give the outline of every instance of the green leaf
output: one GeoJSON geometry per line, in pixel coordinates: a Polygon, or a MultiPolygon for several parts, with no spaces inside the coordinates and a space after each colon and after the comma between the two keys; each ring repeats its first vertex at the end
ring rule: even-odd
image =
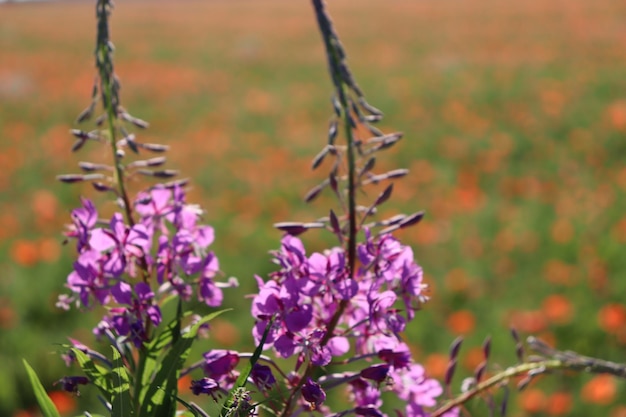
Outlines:
{"type": "Polygon", "coordinates": [[[36,373],[24,358],[23,362],[27,372],[31,385],[33,388],[37,401],[42,412],[45,417],[60,417],[60,415],[56,409],[56,408],[40,381],[36,373]]]}
{"type": "MultiPolygon", "coordinates": [[[[175,403],[171,400],[177,396],[177,384],[181,369],[182,369],[189,354],[193,342],[200,327],[227,310],[223,310],[209,314],[204,317],[191,327],[190,330],[181,336],[173,335],[173,340],[176,340],[161,361],[160,366],[145,395],[142,399],[142,403],[139,416],[159,416],[171,415],[175,409],[175,403]]],[[[174,329],[179,328],[179,323],[174,329]]]]}
{"type": "Polygon", "coordinates": [[[111,346],[113,353],[113,361],[114,367],[111,373],[112,375],[112,397],[111,401],[112,409],[111,413],[113,417],[130,417],[135,415],[132,405],[130,390],[130,378],[122,360],[121,355],[115,347],[111,346]]]}
{"type": "Polygon", "coordinates": [[[71,349],[75,356],[81,368],[89,378],[91,383],[98,387],[108,401],[111,397],[112,393],[111,382],[111,375],[108,369],[96,364],[94,361],[81,350],[73,347],[71,349]]]}
{"type": "MultiPolygon", "coordinates": [[[[180,328],[178,316],[170,322],[156,337],[141,350],[137,375],[140,377],[136,379],[135,394],[136,396],[135,401],[140,404],[144,404],[144,399],[151,380],[154,375],[158,363],[158,359],[166,348],[172,343],[177,328],[180,328]]],[[[184,313],[182,317],[186,317],[192,313],[184,313]]]]}

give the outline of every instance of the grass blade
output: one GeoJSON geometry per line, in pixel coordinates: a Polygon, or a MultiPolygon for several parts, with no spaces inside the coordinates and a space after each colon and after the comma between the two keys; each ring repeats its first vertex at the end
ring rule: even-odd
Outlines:
{"type": "Polygon", "coordinates": [[[45,389],[41,383],[36,373],[24,358],[23,362],[27,372],[31,385],[32,386],[38,403],[44,417],[61,417],[56,408],[54,404],[48,395],[45,389]]]}

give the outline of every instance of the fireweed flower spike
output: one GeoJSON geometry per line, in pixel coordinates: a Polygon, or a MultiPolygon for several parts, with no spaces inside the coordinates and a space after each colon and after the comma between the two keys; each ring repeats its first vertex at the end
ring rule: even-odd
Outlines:
{"type": "Polygon", "coordinates": [[[402,173],[375,174],[373,155],[395,144],[402,134],[386,135],[371,125],[382,118],[382,113],[368,103],[347,66],[345,53],[320,0],[312,0],[326,49],[331,76],[335,89],[334,99],[335,115],[331,122],[328,143],[314,159],[314,169],[322,165],[325,158],[335,158],[328,179],[307,194],[307,201],[312,201],[324,188],[329,187],[339,200],[343,215],[331,211],[324,223],[338,238],[341,245],[322,252],[308,254],[302,241],[297,236],[314,227],[305,227],[308,223],[285,222],[275,225],[286,233],[278,250],[273,253],[277,269],[266,282],[257,276],[259,291],[253,300],[251,312],[256,321],[253,335],[258,345],[264,333],[268,335],[264,347],[284,358],[295,357],[294,367],[290,381],[291,393],[280,411],[283,417],[302,410],[316,410],[327,416],[333,413],[324,405],[326,394],[324,387],[330,380],[312,378],[326,366],[347,360],[353,366],[362,366],[360,373],[334,379],[328,390],[343,386],[351,393],[353,407],[340,413],[352,413],[381,416],[382,396],[384,391],[392,391],[406,403],[403,407],[393,406],[399,414],[407,416],[428,416],[427,407],[433,407],[443,390],[439,383],[425,374],[424,368],[412,359],[408,346],[402,342],[401,334],[422,304],[428,299],[421,268],[414,259],[413,251],[390,234],[392,230],[417,223],[422,215],[400,215],[379,223],[387,228],[376,235],[372,229],[376,224],[365,223],[391,195],[393,188],[390,184],[373,202],[362,207],[356,202],[357,190],[368,184],[391,180],[406,174],[406,170],[395,170],[402,173]],[[359,124],[372,134],[373,138],[365,139],[357,137],[359,124]],[[342,146],[338,142],[341,130],[346,143],[342,146]],[[362,359],[345,358],[349,352],[362,359]],[[381,362],[376,364],[371,361],[377,354],[381,362]]]}
{"type": "MultiPolygon", "coordinates": [[[[66,377],[58,381],[66,391],[77,392],[78,385],[91,382],[101,390],[103,401],[114,415],[126,415],[133,402],[135,415],[174,415],[175,405],[169,400],[177,395],[176,379],[180,374],[192,341],[211,317],[191,317],[191,323],[183,328],[182,321],[189,322],[188,314],[182,312],[183,302],[195,297],[210,307],[219,307],[223,299],[222,288],[237,286],[237,281],[219,282],[219,261],[210,248],[214,240],[213,228],[202,223],[203,211],[197,206],[186,202],[185,179],[150,186],[132,197],[127,186],[128,179],[137,175],[157,179],[169,179],[176,171],[161,168],[166,161],[164,156],[142,159],[146,152],[164,153],[169,147],[157,144],[143,143],[129,130],[147,128],[147,123],[129,114],[120,104],[120,81],[114,72],[113,51],[108,22],[112,9],[111,0],[97,0],[96,7],[98,26],[96,53],[97,78],[92,91],[92,102],[78,118],[79,123],[91,119],[99,100],[103,105],[103,114],[96,119],[96,130],[88,132],[76,129],[71,132],[78,139],[71,150],[78,151],[88,143],[105,144],[109,149],[110,161],[106,163],[80,162],[79,167],[84,173],[58,176],[59,180],[66,183],[91,181],[96,191],[114,194],[119,209],[107,220],[102,220],[94,203],[85,197],[71,215],[72,222],[65,233],[69,241],[75,240],[76,259],[65,283],[69,293],[59,296],[58,306],[65,309],[75,306],[82,309],[104,306],[104,315],[93,330],[96,336],[110,343],[114,350],[113,361],[72,338],[63,357],[69,366],[77,362],[88,376],[66,377]],[[177,316],[163,327],[162,305],[173,299],[178,301],[177,316]],[[160,400],[155,391],[165,391],[167,400],[160,400]]],[[[215,399],[233,384],[238,374],[234,369],[239,357],[229,353],[220,357],[208,356],[204,367],[207,377],[192,384],[192,392],[209,394],[215,399]]],[[[272,384],[271,376],[259,371],[257,379],[262,384],[272,384]]]]}

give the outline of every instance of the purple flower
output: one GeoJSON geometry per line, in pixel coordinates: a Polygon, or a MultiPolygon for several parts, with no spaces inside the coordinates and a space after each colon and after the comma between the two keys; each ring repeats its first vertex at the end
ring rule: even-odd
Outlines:
{"type": "Polygon", "coordinates": [[[260,363],[255,363],[251,371],[250,376],[254,384],[262,390],[269,390],[275,383],[276,385],[276,380],[269,366],[258,364],[260,363]]]}
{"type": "Polygon", "coordinates": [[[89,234],[97,222],[98,214],[96,208],[90,200],[83,198],[81,198],[82,207],[75,209],[71,212],[72,224],[66,234],[66,236],[77,239],[77,251],[80,253],[84,249],[88,242],[89,238],[89,234]]]}
{"type": "Polygon", "coordinates": [[[107,303],[109,296],[109,285],[103,270],[102,259],[99,253],[93,250],[86,250],[79,255],[78,259],[74,263],[74,271],[70,273],[67,279],[67,286],[75,293],[79,294],[81,303],[86,307],[90,307],[90,299],[92,296],[101,304],[107,303]]]}
{"type": "Polygon", "coordinates": [[[374,386],[364,379],[363,378],[359,378],[350,382],[351,396],[352,402],[358,407],[368,407],[372,406],[378,408],[382,406],[381,392],[378,386],[374,386]]]}
{"type": "Polygon", "coordinates": [[[211,396],[217,403],[220,392],[220,387],[218,382],[211,378],[204,377],[204,378],[197,380],[192,380],[190,388],[194,395],[207,394],[211,396]]]}
{"type": "Polygon", "coordinates": [[[385,364],[376,364],[364,369],[359,373],[362,378],[372,380],[378,383],[380,383],[386,380],[390,369],[389,365],[385,364]]]}
{"type": "Polygon", "coordinates": [[[102,253],[106,253],[107,257],[104,266],[105,271],[109,273],[114,277],[118,277],[124,272],[132,272],[126,270],[127,261],[131,258],[140,258],[150,251],[151,243],[151,237],[143,224],[137,224],[130,228],[125,225],[122,215],[119,213],[115,213],[110,222],[110,229],[97,228],[92,231],[89,243],[91,248],[102,253]]]}
{"type": "Polygon", "coordinates": [[[411,354],[409,349],[407,345],[403,343],[400,343],[393,349],[390,348],[382,349],[378,352],[378,357],[396,369],[400,369],[409,366],[411,359],[411,354]]]}
{"type": "Polygon", "coordinates": [[[56,382],[55,384],[61,384],[63,390],[72,393],[79,394],[78,387],[80,385],[85,385],[89,383],[89,379],[84,376],[70,376],[68,377],[64,377],[56,382]]]}
{"type": "Polygon", "coordinates": [[[204,362],[203,367],[205,375],[218,381],[230,377],[231,380],[234,375],[234,369],[237,365],[239,361],[239,356],[237,352],[226,350],[217,349],[204,353],[204,362]]]}
{"type": "Polygon", "coordinates": [[[443,390],[439,382],[431,378],[427,378],[424,369],[421,365],[414,363],[403,369],[393,369],[390,373],[393,383],[393,391],[402,399],[406,401],[409,405],[413,404],[415,410],[415,406],[423,406],[430,407],[436,405],[436,397],[442,394],[443,390]]]}
{"type": "Polygon", "coordinates": [[[302,395],[304,400],[308,402],[312,410],[318,409],[324,402],[326,398],[326,395],[324,391],[318,383],[314,382],[311,378],[307,378],[307,379],[301,389],[302,395]]]}

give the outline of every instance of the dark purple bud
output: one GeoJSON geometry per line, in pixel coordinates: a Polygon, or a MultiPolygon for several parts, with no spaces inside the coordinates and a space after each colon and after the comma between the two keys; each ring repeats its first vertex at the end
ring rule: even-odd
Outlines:
{"type": "Polygon", "coordinates": [[[386,364],[376,364],[364,369],[360,373],[361,378],[372,380],[378,383],[380,383],[386,380],[390,367],[386,364]]]}
{"type": "Polygon", "coordinates": [[[403,134],[399,132],[397,133],[393,133],[377,139],[383,139],[380,144],[377,148],[379,150],[387,149],[394,145],[396,143],[402,138],[403,134]]]}
{"type": "Polygon", "coordinates": [[[95,121],[96,126],[101,127],[105,121],[107,116],[106,114],[103,114],[97,117],[95,121]]]}
{"type": "Polygon", "coordinates": [[[371,105],[366,101],[364,97],[359,97],[358,102],[359,100],[359,105],[372,115],[383,116],[383,112],[375,107],[371,105]]]}
{"type": "Polygon", "coordinates": [[[488,359],[490,355],[491,338],[492,337],[488,336],[483,343],[483,344],[482,348],[485,360],[489,360],[488,359]]]}
{"type": "Polygon", "coordinates": [[[149,127],[149,123],[145,121],[135,117],[126,112],[127,111],[122,111],[120,115],[122,119],[134,125],[139,128],[145,129],[145,128],[149,127]]]}
{"type": "Polygon", "coordinates": [[[420,222],[423,218],[425,214],[424,210],[407,216],[400,222],[399,223],[399,227],[401,228],[405,228],[416,224],[420,222]]]}
{"type": "Polygon", "coordinates": [[[363,167],[360,171],[358,175],[361,176],[372,170],[374,168],[376,160],[375,157],[370,157],[367,161],[363,167]]]}
{"type": "Polygon", "coordinates": [[[315,157],[312,163],[312,169],[315,170],[321,164],[328,153],[329,151],[329,147],[325,146],[315,157]]]}
{"type": "Polygon", "coordinates": [[[409,351],[402,351],[396,352],[389,349],[384,349],[378,352],[378,356],[379,358],[395,368],[398,369],[407,367],[411,359],[411,355],[409,351]]]}
{"type": "Polygon", "coordinates": [[[385,176],[385,179],[389,179],[400,178],[407,175],[410,171],[407,169],[395,169],[397,170],[392,170],[384,174],[381,174],[385,176]]]}
{"type": "Polygon", "coordinates": [[[141,167],[154,167],[162,165],[166,162],[166,157],[154,157],[156,158],[152,158],[145,160],[137,160],[132,162],[127,166],[128,168],[141,167]]]}
{"type": "Polygon", "coordinates": [[[98,86],[99,84],[97,76],[94,80],[94,85],[93,83],[91,97],[95,102],[95,100],[98,95],[98,86]]]}
{"type": "Polygon", "coordinates": [[[374,136],[379,137],[384,136],[384,133],[380,130],[374,126],[368,123],[369,124],[365,124],[366,127],[374,136]]]}
{"type": "Polygon", "coordinates": [[[165,145],[149,143],[145,143],[141,144],[136,144],[140,147],[152,152],[159,153],[165,152],[169,150],[169,146],[165,145]]]}
{"type": "Polygon", "coordinates": [[[263,365],[256,363],[251,371],[250,376],[254,384],[261,389],[270,389],[276,382],[275,378],[273,375],[269,366],[263,365]]]}
{"type": "Polygon", "coordinates": [[[282,222],[280,223],[275,223],[273,226],[278,229],[285,232],[290,235],[295,236],[303,233],[307,230],[302,223],[292,222],[282,222]]]}
{"type": "Polygon", "coordinates": [[[100,174],[89,174],[85,175],[79,174],[67,174],[63,175],[60,175],[55,178],[61,182],[68,183],[74,183],[84,181],[99,180],[104,178],[104,175],[100,174]]]}
{"type": "Polygon", "coordinates": [[[516,346],[516,355],[518,359],[519,362],[523,362],[525,353],[523,344],[521,343],[517,343],[516,346]]]}
{"type": "Polygon", "coordinates": [[[474,374],[474,378],[478,384],[481,380],[483,376],[487,366],[487,361],[485,360],[479,364],[475,370],[474,374]]]}
{"type": "Polygon", "coordinates": [[[398,178],[405,176],[409,173],[408,169],[396,169],[383,174],[375,175],[370,176],[368,180],[363,184],[367,184],[371,183],[376,184],[380,182],[380,181],[398,178]]]}
{"type": "Polygon", "coordinates": [[[373,406],[364,406],[360,407],[355,407],[354,411],[357,416],[370,417],[384,417],[384,413],[383,415],[378,409],[373,406]]]}
{"type": "Polygon", "coordinates": [[[340,223],[338,218],[333,210],[331,208],[329,216],[330,224],[334,234],[338,236],[341,240],[342,233],[340,223]]]}
{"type": "Polygon", "coordinates": [[[444,383],[446,386],[450,386],[452,379],[454,375],[457,363],[457,359],[451,359],[446,370],[445,376],[444,383]]]}
{"type": "Polygon", "coordinates": [[[81,149],[86,142],[86,140],[82,139],[77,139],[72,146],[71,151],[74,152],[75,152],[81,149]]]}
{"type": "Polygon", "coordinates": [[[387,201],[390,197],[392,193],[393,189],[393,184],[391,184],[387,186],[383,192],[379,194],[372,207],[375,207],[380,205],[387,201]]]}
{"type": "Polygon", "coordinates": [[[320,194],[324,187],[328,185],[328,180],[325,180],[325,181],[318,185],[314,187],[305,195],[304,200],[307,203],[312,201],[320,194]]]}
{"type": "Polygon", "coordinates": [[[507,408],[509,396],[510,391],[508,385],[504,385],[502,389],[503,389],[503,395],[502,400],[500,406],[500,416],[503,417],[506,415],[507,408]]]}
{"type": "Polygon", "coordinates": [[[330,172],[329,177],[329,184],[332,190],[336,193],[338,192],[338,184],[336,174],[337,174],[336,169],[334,169],[330,172]]]}
{"type": "Polygon", "coordinates": [[[155,177],[156,178],[171,178],[179,174],[177,170],[169,170],[171,169],[153,171],[144,169],[140,169],[136,171],[136,172],[142,175],[155,177]]]}
{"type": "Polygon", "coordinates": [[[276,224],[275,222],[274,227],[287,233],[293,236],[296,236],[312,228],[322,228],[325,226],[324,223],[314,222],[309,223],[287,222],[281,222],[276,224]]]}
{"type": "Polygon", "coordinates": [[[302,395],[305,400],[310,404],[312,409],[316,409],[323,404],[326,398],[326,394],[319,384],[315,382],[309,377],[304,384],[301,389],[302,395]]]}
{"type": "Polygon", "coordinates": [[[511,335],[515,341],[516,343],[520,343],[520,340],[519,335],[516,329],[512,327],[511,326],[510,331],[511,335]]]}
{"type": "Polygon", "coordinates": [[[80,113],[76,120],[76,123],[81,123],[89,119],[93,114],[93,112],[95,108],[95,101],[94,101],[85,109],[80,113]]]}
{"type": "Polygon", "coordinates": [[[56,382],[55,385],[60,383],[62,386],[62,390],[73,393],[78,394],[78,385],[85,385],[89,383],[89,379],[84,376],[71,376],[69,377],[64,377],[56,382]]]}
{"type": "Polygon", "coordinates": [[[336,137],[337,137],[338,129],[338,120],[336,119],[332,119],[329,124],[328,137],[328,144],[330,145],[334,145],[336,137]]]}
{"type": "Polygon", "coordinates": [[[353,117],[349,114],[346,115],[348,121],[350,125],[353,129],[357,127],[357,125],[353,117]]]}
{"type": "Polygon", "coordinates": [[[391,217],[381,222],[380,225],[387,226],[397,224],[404,220],[407,216],[403,214],[399,214],[391,217]]]}
{"type": "Polygon", "coordinates": [[[463,338],[459,336],[452,342],[450,350],[450,357],[453,361],[454,360],[458,357],[459,352],[463,342],[463,338]]]}
{"type": "Polygon", "coordinates": [[[84,131],[79,129],[71,129],[70,132],[72,135],[78,138],[83,140],[92,139],[97,139],[97,135],[93,133],[84,131]]]}
{"type": "Polygon", "coordinates": [[[123,146],[127,145],[136,155],[138,152],[138,146],[136,142],[135,141],[136,137],[135,135],[128,132],[122,126],[120,129],[123,136],[122,140],[118,141],[118,146],[123,146]]]}
{"type": "Polygon", "coordinates": [[[91,183],[94,189],[99,192],[106,192],[111,191],[116,192],[116,190],[112,187],[101,182],[97,182],[97,181],[91,183]]]}
{"type": "Polygon", "coordinates": [[[194,395],[206,394],[210,395],[216,402],[218,399],[218,395],[220,392],[220,388],[218,383],[215,379],[205,377],[199,380],[192,380],[190,388],[194,395]]]}
{"type": "Polygon", "coordinates": [[[98,164],[87,162],[82,161],[78,163],[78,164],[81,169],[86,172],[91,172],[100,170],[104,170],[111,171],[112,169],[111,167],[103,164],[98,164]]]}

